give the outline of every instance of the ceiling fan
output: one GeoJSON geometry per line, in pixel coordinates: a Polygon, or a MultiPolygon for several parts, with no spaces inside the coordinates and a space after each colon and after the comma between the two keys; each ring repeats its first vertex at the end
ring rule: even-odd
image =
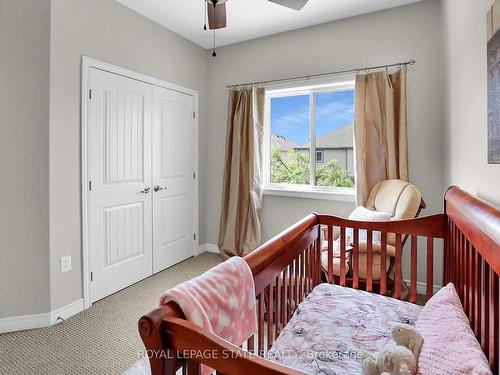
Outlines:
{"type": "MultiPolygon", "coordinates": [[[[210,30],[214,30],[226,27],[226,2],[229,0],[205,0],[207,4],[207,10],[206,15],[208,19],[208,26],[210,30]]],[[[309,0],[267,0],[273,3],[295,10],[301,10],[309,0]]],[[[204,28],[207,29],[206,22],[204,28]]]]}
{"type": "MultiPolygon", "coordinates": [[[[212,54],[213,57],[216,57],[215,46],[215,30],[225,28],[227,24],[226,21],[226,4],[228,0],[203,0],[206,2],[206,6],[204,30],[207,30],[207,23],[206,21],[208,17],[208,27],[210,30],[214,30],[214,50],[212,54]]],[[[267,0],[273,3],[292,9],[297,10],[301,10],[309,0],[267,0]]]]}

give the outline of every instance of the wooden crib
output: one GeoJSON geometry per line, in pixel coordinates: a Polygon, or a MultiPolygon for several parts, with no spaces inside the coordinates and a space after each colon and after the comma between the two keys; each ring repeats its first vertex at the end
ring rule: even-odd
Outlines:
{"type": "MultiPolygon", "coordinates": [[[[245,258],[253,273],[257,299],[258,332],[242,347],[235,346],[185,320],[176,304],[167,304],[142,317],[139,322],[139,330],[147,351],[153,375],[173,374],[182,366],[183,374],[198,375],[202,363],[222,374],[304,374],[268,360],[264,356],[292,316],[296,307],[325,276],[327,282],[333,282],[333,236],[328,236],[328,267],[323,277],[321,259],[321,230],[325,225],[330,234],[334,227],[340,227],[340,259],[345,259],[346,228],[353,228],[352,283],[351,287],[359,289],[357,244],[359,240],[359,230],[367,230],[367,256],[369,265],[373,256],[372,241],[374,231],[381,231],[381,267],[385,266],[387,234],[396,234],[395,289],[390,292],[393,297],[401,299],[403,274],[403,238],[409,235],[409,301],[417,303],[417,258],[426,257],[426,300],[432,296],[434,280],[433,275],[435,253],[443,252],[443,283],[454,282],[466,314],[495,375],[499,374],[499,338],[500,212],[456,187],[452,187],[445,194],[444,213],[416,219],[376,223],[360,222],[327,215],[311,214],[260,247],[245,258]]],[[[380,287],[374,290],[370,266],[363,288],[370,292],[388,295],[385,270],[381,272],[380,287]]],[[[340,285],[346,286],[346,264],[340,263],[340,285]]]]}

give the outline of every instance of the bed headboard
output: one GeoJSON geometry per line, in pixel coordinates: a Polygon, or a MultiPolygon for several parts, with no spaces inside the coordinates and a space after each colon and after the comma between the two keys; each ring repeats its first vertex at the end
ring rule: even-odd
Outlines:
{"type": "Polygon", "coordinates": [[[499,362],[500,358],[499,339],[500,334],[499,329],[500,310],[499,305],[500,247],[500,211],[488,204],[468,194],[456,187],[452,187],[445,193],[445,212],[447,216],[447,232],[445,238],[444,261],[444,281],[454,283],[472,327],[490,363],[492,369],[495,374],[500,373],[499,362]]]}

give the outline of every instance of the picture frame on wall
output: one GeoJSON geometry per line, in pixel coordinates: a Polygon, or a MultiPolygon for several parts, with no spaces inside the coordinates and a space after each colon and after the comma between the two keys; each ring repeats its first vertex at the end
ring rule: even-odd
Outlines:
{"type": "Polygon", "coordinates": [[[488,164],[500,164],[500,0],[496,0],[487,14],[487,30],[488,34],[487,51],[488,87],[488,164]]]}

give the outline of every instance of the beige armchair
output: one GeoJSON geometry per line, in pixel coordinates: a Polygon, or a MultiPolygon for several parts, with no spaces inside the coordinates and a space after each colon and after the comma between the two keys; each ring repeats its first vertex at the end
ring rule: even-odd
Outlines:
{"type": "MultiPolygon", "coordinates": [[[[407,182],[400,180],[387,180],[379,183],[372,189],[365,207],[368,209],[385,212],[392,215],[391,220],[395,220],[408,219],[418,217],[420,211],[426,207],[426,205],[418,189],[413,185],[407,182]]],[[[389,282],[394,264],[395,250],[395,234],[388,234],[387,239],[387,263],[386,267],[389,282]]],[[[380,278],[381,247],[379,243],[372,243],[373,254],[372,277],[375,284],[380,278]]],[[[362,280],[366,278],[367,270],[367,246],[366,242],[359,242],[359,278],[362,280]]],[[[346,269],[348,282],[351,276],[352,254],[352,244],[347,244],[346,258],[347,262],[346,269]]],[[[333,274],[338,277],[340,274],[340,259],[338,255],[334,257],[333,274]]],[[[327,270],[327,254],[325,250],[322,255],[323,268],[327,270]]],[[[339,228],[334,228],[333,235],[335,241],[339,236],[339,228]]],[[[327,232],[324,229],[325,239],[322,247],[327,248],[326,236],[327,232]]]]}

